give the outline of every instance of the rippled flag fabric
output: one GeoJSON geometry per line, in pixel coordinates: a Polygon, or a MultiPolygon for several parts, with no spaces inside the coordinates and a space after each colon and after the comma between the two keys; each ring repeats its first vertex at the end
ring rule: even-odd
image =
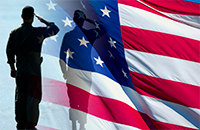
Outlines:
{"type": "MultiPolygon", "coordinates": [[[[63,109],[57,111],[64,111],[63,117],[70,118],[68,127],[73,127],[70,123],[73,119],[84,123],[86,129],[157,129],[200,129],[199,124],[200,114],[199,110],[200,106],[199,101],[200,71],[199,56],[200,52],[199,47],[200,36],[199,15],[199,3],[181,0],[167,0],[163,1],[145,0],[135,0],[131,1],[125,0],[93,1],[75,1],[51,0],[46,2],[45,7],[50,14],[55,14],[61,31],[58,35],[46,40],[43,49],[44,57],[49,61],[44,64],[43,86],[44,90],[43,100],[49,102],[71,109],[63,109]],[[92,46],[89,42],[89,37],[78,29],[76,33],[71,34],[69,40],[63,40],[66,33],[73,32],[76,26],[73,20],[73,12],[78,9],[82,10],[89,19],[98,20],[100,24],[106,28],[106,33],[95,41],[92,46]],[[64,80],[59,63],[60,57],[60,53],[64,55],[64,59],[60,58],[66,63],[66,67],[69,76],[68,81],[64,80]],[[63,43],[67,46],[65,50],[60,49],[63,43]],[[75,103],[71,103],[72,99],[76,99],[75,103]],[[55,70],[49,71],[49,66],[55,70]]],[[[99,28],[86,22],[84,26],[86,29],[99,28]]],[[[63,129],[62,125],[57,128],[63,129]]],[[[97,36],[99,32],[95,32],[97,36]]]]}

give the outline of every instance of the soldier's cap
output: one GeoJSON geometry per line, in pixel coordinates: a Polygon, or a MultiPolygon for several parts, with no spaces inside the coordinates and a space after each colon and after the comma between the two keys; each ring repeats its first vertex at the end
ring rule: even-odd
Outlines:
{"type": "Polygon", "coordinates": [[[23,19],[29,19],[33,17],[34,13],[34,8],[30,6],[25,6],[22,10],[22,15],[23,19]]]}

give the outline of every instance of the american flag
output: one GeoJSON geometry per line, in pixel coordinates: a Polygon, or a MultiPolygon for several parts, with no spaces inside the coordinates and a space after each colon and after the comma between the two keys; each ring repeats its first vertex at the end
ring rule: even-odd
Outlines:
{"type": "MultiPolygon", "coordinates": [[[[43,52],[44,62],[42,66],[43,76],[43,97],[42,108],[49,107],[49,113],[43,113],[40,120],[50,119],[47,121],[40,122],[40,125],[53,129],[60,129],[64,130],[73,128],[72,120],[77,120],[76,127],[79,128],[79,124],[83,123],[86,130],[113,130],[117,129],[122,130],[143,129],[200,129],[200,42],[200,2],[197,0],[114,0],[55,0],[44,0],[34,5],[43,4],[35,13],[50,21],[54,21],[60,28],[60,32],[56,35],[47,39],[43,43],[43,52]],[[76,31],[76,25],[73,21],[73,14],[76,9],[82,10],[88,18],[99,21],[99,24],[105,28],[106,33],[100,37],[91,45],[86,35],[80,30],[76,31]],[[61,53],[67,58],[62,59],[66,64],[68,79],[64,80],[59,62],[61,53]],[[64,40],[64,36],[71,32],[70,38],[64,40]],[[67,46],[64,51],[62,48],[62,44],[67,46]],[[76,103],[72,103],[73,99],[76,103]]],[[[98,28],[98,25],[94,26],[86,22],[83,27],[87,29],[98,28]]],[[[95,32],[97,36],[99,32],[95,32]]]]}

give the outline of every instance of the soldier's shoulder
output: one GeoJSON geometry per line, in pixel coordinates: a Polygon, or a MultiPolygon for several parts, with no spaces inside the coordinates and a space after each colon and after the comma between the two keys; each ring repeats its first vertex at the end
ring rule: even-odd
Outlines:
{"type": "Polygon", "coordinates": [[[11,35],[12,34],[16,32],[21,29],[22,26],[20,26],[16,28],[11,31],[11,35]]]}

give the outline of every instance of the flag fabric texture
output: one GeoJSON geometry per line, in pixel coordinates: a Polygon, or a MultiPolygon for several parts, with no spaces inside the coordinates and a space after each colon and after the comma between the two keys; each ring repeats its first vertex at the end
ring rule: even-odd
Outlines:
{"type": "Polygon", "coordinates": [[[66,129],[62,127],[67,125],[67,128],[77,128],[76,123],[88,130],[100,129],[108,130],[121,129],[119,130],[140,129],[144,130],[153,129],[200,129],[200,79],[200,8],[200,4],[198,1],[172,0],[99,0],[95,1],[91,0],[70,1],[64,0],[45,0],[43,5],[46,12],[38,12],[38,15],[47,16],[59,26],[60,32],[56,35],[45,40],[43,44],[43,55],[44,59],[43,68],[43,101],[54,104],[49,106],[54,107],[60,118],[69,118],[68,122],[61,122],[56,120],[50,122],[60,122],[57,124],[66,124],[59,126],[55,123],[43,124],[54,129],[66,129]],[[86,30],[93,29],[94,35],[89,36],[80,30],[73,21],[73,14],[76,9],[82,10],[89,19],[98,21],[93,25],[85,21],[84,27],[86,30]],[[59,61],[65,62],[67,78],[63,75],[59,61]],[[94,29],[101,30],[100,26],[105,27],[106,33],[101,35],[94,29]],[[91,37],[96,39],[92,45],[90,42],[91,37]],[[63,45],[66,49],[61,49],[63,45]],[[75,121],[75,126],[72,122],[75,121]]]}

